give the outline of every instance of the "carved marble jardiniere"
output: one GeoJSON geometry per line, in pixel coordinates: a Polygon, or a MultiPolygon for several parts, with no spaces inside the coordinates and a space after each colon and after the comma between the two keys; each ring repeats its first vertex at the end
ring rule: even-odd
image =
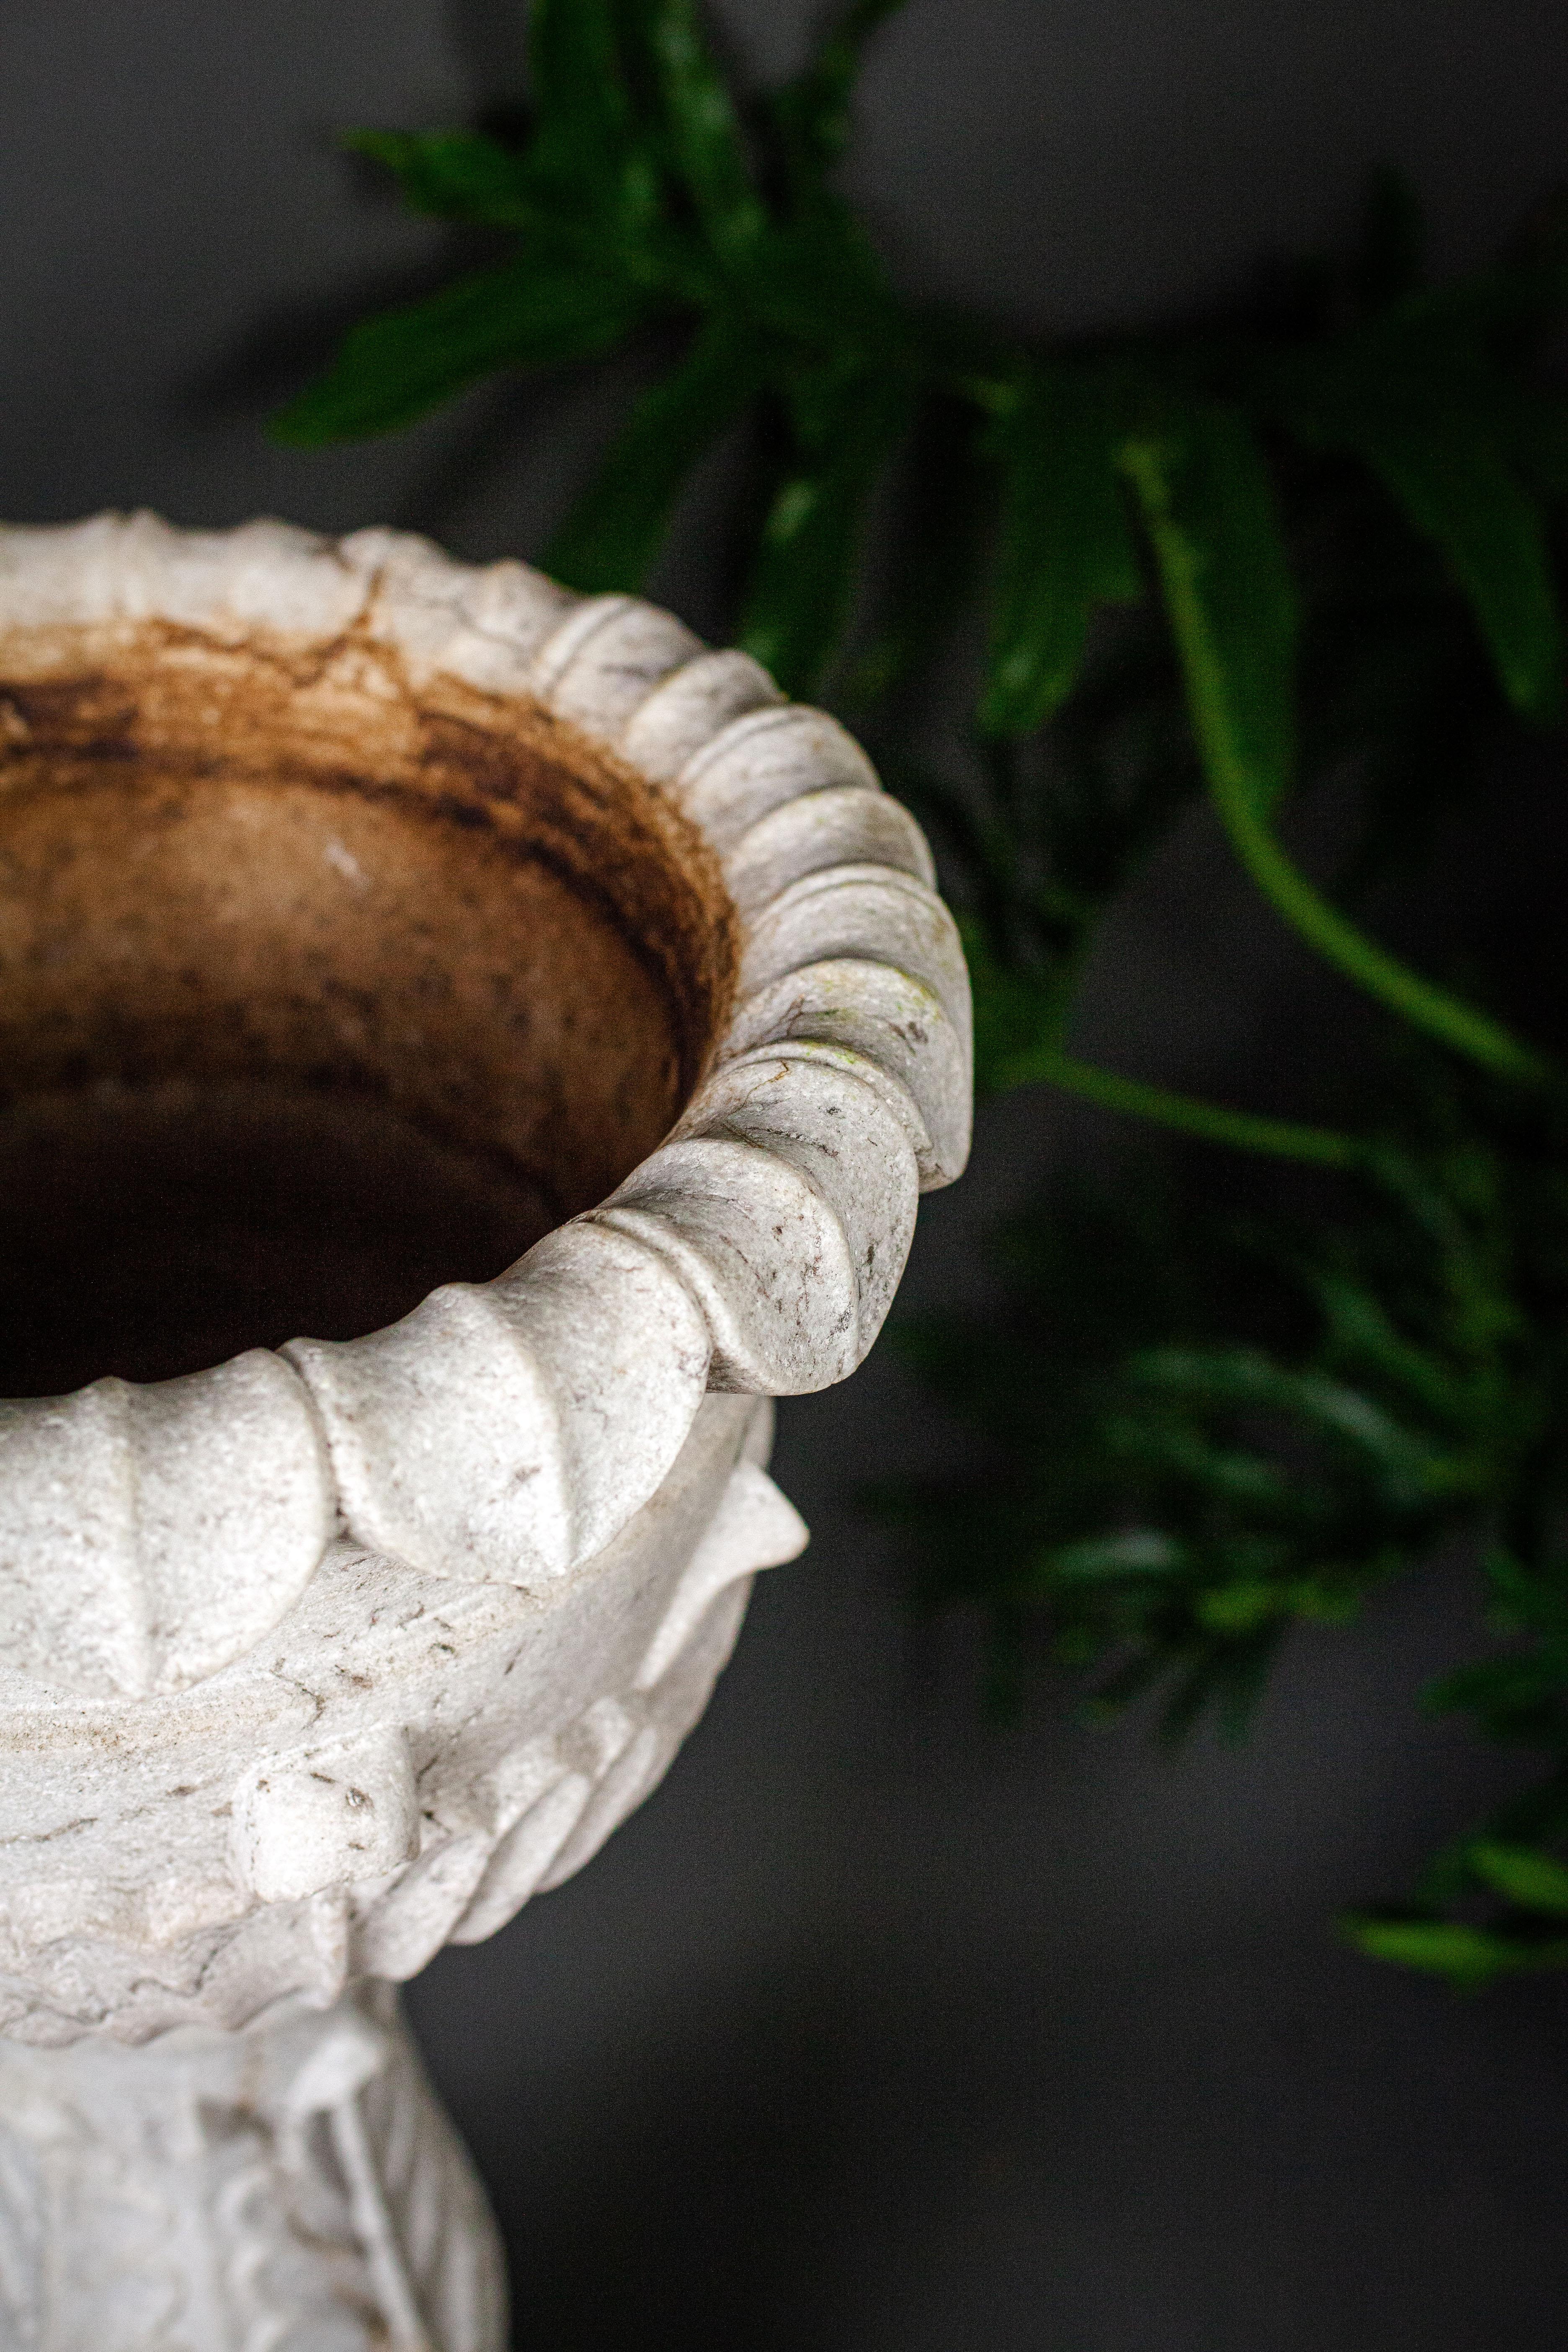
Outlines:
{"type": "Polygon", "coordinates": [[[18,2352],[497,2352],[505,2297],[483,2201],[398,2022],[395,1990],[446,1941],[479,1939],[582,1864],[663,1773],[731,1649],[754,1570],[796,1553],[805,1531],[765,1475],[772,1396],[821,1388],[853,1370],[880,1325],[905,1259],[919,1192],[959,1172],[969,1118],[967,983],[921,835],[832,720],[787,702],[744,655],[707,652],[672,618],[627,597],[574,598],[514,562],[474,570],[384,530],[331,543],[267,522],[210,536],[111,516],[73,528],[0,531],[0,2342],[18,2352]]]}

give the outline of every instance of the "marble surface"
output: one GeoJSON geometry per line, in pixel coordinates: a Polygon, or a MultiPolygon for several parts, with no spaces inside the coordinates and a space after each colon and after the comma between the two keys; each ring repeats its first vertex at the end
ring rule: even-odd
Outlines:
{"type": "MultiPolygon", "coordinates": [[[[747,656],[706,651],[672,618],[629,597],[574,598],[515,562],[470,569],[409,536],[374,530],[333,543],[268,522],[208,534],[114,515],[73,527],[0,530],[0,704],[16,761],[68,688],[135,676],[115,752],[131,778],[194,673],[213,678],[214,774],[223,774],[222,695],[257,653],[289,677],[289,725],[353,730],[397,697],[481,732],[526,711],[580,768],[718,876],[711,921],[733,928],[737,974],[673,1129],[604,1197],[556,1226],[494,1281],[443,1283],[397,1323],[349,1339],[298,1339],[160,1382],[103,1377],[69,1395],[0,1404],[0,2013],[22,2118],[7,2164],[5,2280],[26,2279],[38,2235],[85,2231],[126,2095],[165,2155],[191,2079],[280,2048],[317,2012],[381,2053],[364,2083],[405,2076],[385,1987],[415,1975],[445,1942],[478,1940],[583,1864],[661,1777],[731,1648],[754,1571],[795,1556],[806,1530],[766,1475],[773,1396],[820,1390],[853,1371],[879,1329],[908,1254],[919,1193],[959,1173],[969,1144],[969,1007],[964,963],[921,837],[835,721],[788,703],[747,656]]],[[[19,2345],[209,2347],[378,2343],[489,2352],[500,2307],[441,2317],[418,2284],[428,2251],[469,2230],[456,2158],[431,2158],[440,2208],[398,2217],[392,2152],[366,2138],[358,2086],[338,2103],[328,2157],[371,2287],[304,2286],[348,2316],[279,2336],[166,2247],[179,2294],[143,2323],[109,2284],[14,2290],[19,2345]]],[[[300,2261],[283,2200],[223,2207],[240,2240],[234,2277],[300,2261]]],[[[172,2199],[208,2197],[216,2159],[198,2130],[172,2199]]],[[[333,837],[324,855],[347,892],[364,876],[333,837]]]]}

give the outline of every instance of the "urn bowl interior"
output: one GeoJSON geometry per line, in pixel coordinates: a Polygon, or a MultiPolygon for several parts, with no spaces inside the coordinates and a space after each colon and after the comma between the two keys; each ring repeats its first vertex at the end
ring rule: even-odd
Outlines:
{"type": "Polygon", "coordinates": [[[102,1373],[160,1379],[301,1334],[344,1339],[396,1318],[440,1281],[493,1276],[554,1223],[602,1198],[668,1130],[727,1015],[734,968],[733,918],[710,852],[648,784],[537,705],[485,697],[444,677],[414,690],[391,651],[368,638],[315,648],[253,639],[227,645],[158,624],[131,629],[16,632],[0,642],[0,1396],[61,1392],[102,1373]]]}

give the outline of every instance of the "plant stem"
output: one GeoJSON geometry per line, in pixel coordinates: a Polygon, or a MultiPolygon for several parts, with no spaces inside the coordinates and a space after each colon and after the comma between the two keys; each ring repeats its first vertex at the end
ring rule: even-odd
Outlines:
{"type": "Polygon", "coordinates": [[[1242,862],[1274,908],[1321,956],[1389,1009],[1473,1061],[1509,1079],[1541,1085],[1554,1076],[1550,1065],[1490,1018],[1415,972],[1363,932],[1318,892],[1286,854],[1268,820],[1289,782],[1293,764],[1292,668],[1296,602],[1262,456],[1249,434],[1224,413],[1194,409],[1173,435],[1127,443],[1121,462],[1137,491],[1161,572],[1166,610],[1184,672],[1192,721],[1215,806],[1242,862]],[[1237,656],[1247,635],[1255,641],[1251,660],[1237,656]]]}
{"type": "Polygon", "coordinates": [[[1349,1171],[1363,1165],[1365,1147],[1356,1139],[1330,1129],[1235,1110],[1101,1069],[1047,1045],[1012,1057],[1000,1073],[1005,1086],[1037,1080],[1058,1085],[1115,1114],[1142,1118],[1217,1145],[1349,1171]]]}
{"type": "Polygon", "coordinates": [[[1275,910],[1330,963],[1392,1011],[1473,1061],[1504,1077],[1537,1086],[1553,1076],[1550,1064],[1488,1015],[1417,974],[1372,940],[1324,898],[1293,863],[1265,820],[1257,814],[1248,795],[1216,778],[1213,783],[1213,799],[1238,856],[1275,910]]]}

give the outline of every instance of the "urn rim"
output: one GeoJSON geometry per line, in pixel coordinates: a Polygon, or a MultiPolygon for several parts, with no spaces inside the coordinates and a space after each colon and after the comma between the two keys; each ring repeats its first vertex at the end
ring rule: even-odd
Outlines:
{"type": "Polygon", "coordinates": [[[678,620],[634,596],[575,596],[518,562],[463,565],[413,534],[368,530],[334,541],[266,520],[221,532],[186,531],[143,514],[0,530],[0,696],[10,647],[33,631],[131,630],[156,623],[228,645],[263,630],[327,646],[355,631],[393,654],[417,693],[444,682],[506,709],[536,709],[642,782],[715,860],[739,934],[739,979],[727,1016],[671,1129],[605,1197],[564,1221],[493,1282],[443,1284],[398,1324],[344,1341],[298,1340],[145,1388],[103,1380],[64,1398],[0,1402],[0,1679],[132,1700],[188,1688],[241,1655],[295,1606],[336,1533],[432,1576],[507,1583],[542,1596],[600,1553],[660,1488],[710,1389],[782,1396],[823,1388],[854,1370],[880,1327],[909,1247],[917,1195],[958,1175],[969,1147],[971,1060],[967,975],[922,835],[836,720],[789,700],[745,653],[705,648],[678,620]]]}

